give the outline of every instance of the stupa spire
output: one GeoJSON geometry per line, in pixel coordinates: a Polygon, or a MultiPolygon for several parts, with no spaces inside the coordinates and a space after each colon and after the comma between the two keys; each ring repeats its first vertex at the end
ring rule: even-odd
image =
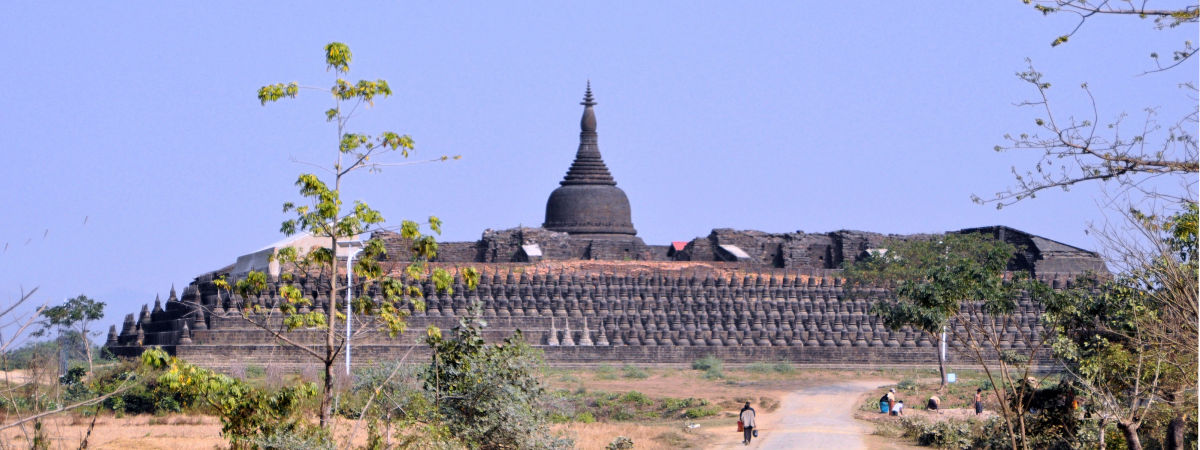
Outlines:
{"type": "Polygon", "coordinates": [[[598,146],[598,136],[596,130],[596,119],[593,107],[597,104],[592,93],[589,79],[584,98],[580,104],[584,106],[581,122],[580,142],[575,159],[560,185],[617,185],[602,158],[598,146]]]}

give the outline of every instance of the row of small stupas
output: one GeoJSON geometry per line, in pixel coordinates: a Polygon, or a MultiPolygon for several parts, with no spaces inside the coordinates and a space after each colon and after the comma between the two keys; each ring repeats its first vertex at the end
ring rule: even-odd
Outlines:
{"type": "MultiPolygon", "coordinates": [[[[411,311],[410,328],[419,330],[431,324],[448,329],[477,302],[489,325],[484,336],[496,341],[520,329],[529,342],[544,349],[551,363],[679,363],[711,354],[732,362],[767,361],[846,365],[922,363],[936,360],[928,337],[908,329],[890,330],[867,311],[872,302],[890,295],[886,289],[844,290],[837,269],[882,246],[885,239],[907,237],[855,231],[773,233],[717,229],[705,237],[663,245],[647,245],[635,234],[629,201],[602,160],[597,141],[595,103],[589,86],[584,99],[579,148],[567,174],[548,199],[543,227],[485,231],[479,241],[442,243],[435,263],[452,268],[470,265],[484,272],[478,289],[468,291],[457,278],[453,294],[440,294],[426,285],[426,311],[411,311]]],[[[223,276],[235,279],[252,269],[269,273],[271,286],[256,303],[277,304],[281,269],[269,261],[278,245],[242,257],[228,267],[199,276],[178,294],[173,287],[164,306],[159,300],[126,317],[122,329],[111,328],[106,347],[117,355],[134,355],[151,346],[159,346],[196,363],[219,368],[273,364],[303,366],[307,360],[298,350],[278,344],[269,333],[246,323],[240,309],[246,300],[219,289],[212,281],[223,276]]],[[[959,231],[988,233],[1019,248],[1009,270],[1028,271],[1059,286],[1085,271],[1105,271],[1103,261],[1094,253],[999,225],[959,231]]],[[[389,338],[379,332],[354,341],[354,364],[396,359],[409,350],[424,351],[412,337],[389,338]]],[[[1001,346],[1024,347],[1021,336],[1040,333],[1040,306],[1025,299],[1016,315],[997,323],[1005,331],[1001,346]]],[[[317,309],[327,304],[328,278],[298,276],[288,282],[311,294],[317,309]]],[[[393,261],[408,261],[407,244],[395,233],[379,232],[393,261]]],[[[320,330],[300,330],[292,338],[320,342],[320,330]]],[[[357,295],[379,296],[375,288],[359,289],[357,295]]],[[[313,240],[286,245],[317,245],[313,240]]],[[[952,356],[959,347],[951,341],[952,356]]]]}

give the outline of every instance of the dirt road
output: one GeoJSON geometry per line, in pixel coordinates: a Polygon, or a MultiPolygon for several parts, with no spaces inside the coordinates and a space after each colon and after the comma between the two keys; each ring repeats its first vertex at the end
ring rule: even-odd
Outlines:
{"type": "Polygon", "coordinates": [[[766,449],[869,449],[866,438],[872,427],[853,418],[853,413],[859,404],[859,397],[870,389],[889,383],[886,379],[873,380],[856,380],[818,385],[793,392],[784,397],[780,408],[771,414],[769,419],[760,424],[760,438],[752,443],[751,448],[766,449]]]}

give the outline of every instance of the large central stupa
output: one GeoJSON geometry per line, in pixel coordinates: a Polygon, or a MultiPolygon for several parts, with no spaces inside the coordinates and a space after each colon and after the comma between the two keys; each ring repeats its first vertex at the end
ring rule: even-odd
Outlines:
{"type": "Polygon", "coordinates": [[[631,240],[637,233],[632,224],[630,203],[625,193],[620,189],[603,160],[599,151],[594,108],[595,103],[589,84],[582,104],[584,109],[581,121],[580,143],[575,158],[559,187],[552,192],[547,202],[544,229],[568,233],[573,237],[593,239],[631,240]]]}

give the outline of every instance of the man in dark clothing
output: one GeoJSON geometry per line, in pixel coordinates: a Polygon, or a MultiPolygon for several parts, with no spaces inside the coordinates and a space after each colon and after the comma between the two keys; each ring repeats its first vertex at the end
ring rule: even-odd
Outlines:
{"type": "Polygon", "coordinates": [[[755,416],[756,414],[754,409],[750,407],[750,403],[746,402],[744,407],[741,409],[739,419],[743,424],[744,439],[743,444],[748,446],[753,436],[753,429],[755,426],[755,416]]]}

